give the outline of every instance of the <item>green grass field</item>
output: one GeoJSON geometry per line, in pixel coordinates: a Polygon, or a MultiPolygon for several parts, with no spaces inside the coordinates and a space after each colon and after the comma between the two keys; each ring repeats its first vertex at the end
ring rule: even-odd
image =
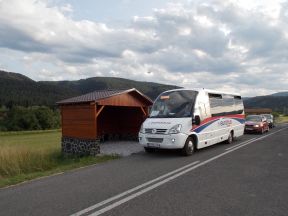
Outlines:
{"type": "Polygon", "coordinates": [[[97,163],[118,158],[118,156],[77,157],[69,157],[61,155],[61,145],[60,147],[61,133],[58,129],[51,131],[42,131],[20,132],[10,132],[0,133],[0,187],[18,183],[35,178],[48,175],[97,163]]]}
{"type": "Polygon", "coordinates": [[[284,115],[277,117],[276,119],[276,123],[288,123],[288,116],[282,116],[284,115]]]}
{"type": "Polygon", "coordinates": [[[33,149],[54,150],[60,150],[61,132],[60,130],[48,130],[46,131],[34,131],[12,132],[1,132],[0,135],[0,147],[9,147],[13,148],[18,147],[25,147],[33,149]]]}

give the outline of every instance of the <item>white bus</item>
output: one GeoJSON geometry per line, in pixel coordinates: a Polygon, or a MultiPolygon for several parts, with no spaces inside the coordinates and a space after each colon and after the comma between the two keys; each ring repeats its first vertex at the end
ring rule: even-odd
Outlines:
{"type": "Polygon", "coordinates": [[[144,147],[146,152],[153,152],[155,148],[172,149],[182,149],[183,155],[191,155],[197,149],[203,148],[223,141],[231,144],[235,138],[243,135],[244,131],[245,120],[243,102],[241,96],[238,94],[227,93],[204,89],[195,90],[185,89],[177,89],[164,92],[158,96],[153,105],[149,116],[143,123],[139,132],[139,143],[144,147]]]}

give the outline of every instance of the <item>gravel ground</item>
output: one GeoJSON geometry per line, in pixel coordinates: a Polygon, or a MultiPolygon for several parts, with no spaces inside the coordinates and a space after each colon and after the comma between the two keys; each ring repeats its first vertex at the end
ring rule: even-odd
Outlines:
{"type": "Polygon", "coordinates": [[[137,153],[143,151],[143,147],[136,141],[105,141],[107,142],[100,143],[100,150],[101,154],[117,154],[123,156],[128,156],[134,153],[137,153]]]}

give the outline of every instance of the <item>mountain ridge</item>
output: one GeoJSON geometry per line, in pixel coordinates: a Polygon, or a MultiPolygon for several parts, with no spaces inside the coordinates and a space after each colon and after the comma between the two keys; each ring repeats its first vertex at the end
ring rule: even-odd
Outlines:
{"type": "Polygon", "coordinates": [[[174,85],[167,85],[151,82],[145,82],[130,80],[130,79],[111,77],[95,77],[71,81],[66,80],[64,81],[35,81],[21,74],[12,72],[0,71],[0,105],[10,107],[14,105],[29,106],[37,105],[56,106],[56,102],[65,99],[98,90],[113,89],[126,89],[135,88],[142,92],[153,100],[162,92],[164,91],[181,87],[174,85]]]}
{"type": "Polygon", "coordinates": [[[288,91],[282,91],[284,92],[280,92],[272,94],[271,96],[288,96],[288,91]]]}
{"type": "MultiPolygon", "coordinates": [[[[94,77],[71,81],[67,80],[61,81],[35,81],[26,76],[18,73],[2,71],[0,69],[0,105],[10,107],[14,105],[29,106],[37,105],[56,106],[56,102],[68,98],[77,96],[98,90],[113,89],[126,89],[135,88],[142,92],[153,100],[163,91],[169,90],[182,87],[174,85],[168,85],[151,82],[136,81],[124,78],[110,77],[94,77]]],[[[251,97],[247,98],[243,97],[245,108],[270,108],[274,111],[281,111],[288,109],[288,92],[283,92],[275,93],[271,95],[251,97]]]]}

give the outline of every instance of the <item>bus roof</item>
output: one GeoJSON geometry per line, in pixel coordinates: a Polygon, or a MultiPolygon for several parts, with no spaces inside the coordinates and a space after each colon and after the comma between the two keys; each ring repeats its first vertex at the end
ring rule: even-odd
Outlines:
{"type": "Polygon", "coordinates": [[[214,90],[202,88],[189,89],[187,88],[177,88],[179,89],[175,89],[166,91],[165,92],[182,91],[186,91],[187,90],[201,92],[201,91],[204,92],[218,94],[226,94],[230,95],[241,96],[239,93],[231,92],[227,92],[214,90]]]}

